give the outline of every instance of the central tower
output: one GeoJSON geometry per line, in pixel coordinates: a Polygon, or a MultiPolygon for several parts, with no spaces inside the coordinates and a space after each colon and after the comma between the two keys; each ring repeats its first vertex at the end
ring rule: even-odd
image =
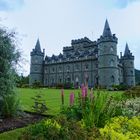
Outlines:
{"type": "Polygon", "coordinates": [[[103,33],[100,37],[97,42],[98,46],[98,73],[99,77],[98,78],[99,86],[106,87],[111,87],[113,85],[118,85],[119,83],[118,66],[117,46],[117,42],[118,40],[114,33],[112,36],[112,34],[109,25],[107,20],[106,20],[104,28],[103,33]]]}

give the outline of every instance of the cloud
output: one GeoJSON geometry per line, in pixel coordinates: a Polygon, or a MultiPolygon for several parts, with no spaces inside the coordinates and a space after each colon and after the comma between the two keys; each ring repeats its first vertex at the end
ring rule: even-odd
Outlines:
{"type": "Polygon", "coordinates": [[[20,9],[23,5],[24,4],[24,0],[0,0],[0,11],[8,11],[20,9]]]}
{"type": "Polygon", "coordinates": [[[138,2],[139,1],[140,2],[139,0],[114,0],[114,6],[118,7],[116,8],[122,8],[120,9],[125,8],[126,8],[126,7],[134,2],[138,2]]]}
{"type": "Polygon", "coordinates": [[[100,1],[102,5],[103,4],[107,9],[117,8],[118,9],[122,9],[126,8],[130,5],[135,2],[140,2],[140,0],[102,0],[100,1]]]}

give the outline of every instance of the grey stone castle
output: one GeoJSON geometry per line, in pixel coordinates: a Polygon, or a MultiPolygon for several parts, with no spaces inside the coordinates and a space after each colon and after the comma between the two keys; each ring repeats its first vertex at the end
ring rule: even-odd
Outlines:
{"type": "Polygon", "coordinates": [[[117,53],[117,44],[118,40],[114,33],[112,35],[107,19],[104,28],[103,33],[97,41],[92,41],[85,37],[81,39],[73,40],[71,42],[71,46],[63,48],[63,54],[60,53],[58,56],[54,55],[50,57],[45,55],[45,50],[41,51],[39,40],[38,39],[36,44],[35,49],[33,49],[31,53],[30,78],[29,82],[31,86],[36,80],[45,86],[56,86],[57,84],[72,83],[76,86],[80,86],[81,84],[86,82],[91,87],[97,85],[103,87],[109,87],[115,85],[124,84],[130,86],[134,86],[135,84],[134,60],[134,57],[130,51],[127,43],[123,56],[121,52],[120,59],[117,53]]]}

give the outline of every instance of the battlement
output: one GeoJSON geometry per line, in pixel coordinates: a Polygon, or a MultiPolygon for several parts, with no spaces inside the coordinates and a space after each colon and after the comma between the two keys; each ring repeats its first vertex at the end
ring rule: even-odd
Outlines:
{"type": "Polygon", "coordinates": [[[117,43],[118,41],[118,39],[115,35],[114,33],[112,36],[109,36],[105,37],[101,35],[99,39],[97,40],[97,44],[101,43],[102,42],[111,42],[109,41],[117,43]]]}
{"type": "Polygon", "coordinates": [[[72,40],[71,43],[72,46],[78,44],[87,42],[85,43],[92,43],[92,41],[86,37],[84,37],[84,38],[72,40]]]}
{"type": "Polygon", "coordinates": [[[74,48],[70,46],[66,46],[68,47],[63,47],[63,52],[66,51],[72,51],[74,48]]]}

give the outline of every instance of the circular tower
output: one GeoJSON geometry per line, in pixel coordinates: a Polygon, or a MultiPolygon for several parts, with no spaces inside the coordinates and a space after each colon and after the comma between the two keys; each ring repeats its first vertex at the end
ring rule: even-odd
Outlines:
{"type": "Polygon", "coordinates": [[[124,75],[123,73],[124,79],[123,77],[124,81],[124,84],[128,86],[135,86],[135,76],[134,61],[134,57],[130,51],[127,42],[126,45],[124,55],[122,58],[122,62],[124,71],[124,75]]]}
{"type": "Polygon", "coordinates": [[[119,83],[118,65],[117,47],[117,43],[118,39],[116,38],[115,34],[112,35],[109,25],[107,20],[106,20],[104,28],[103,35],[99,38],[97,42],[98,46],[98,66],[99,86],[104,87],[111,87],[113,85],[118,85],[119,83]]]}
{"type": "Polygon", "coordinates": [[[30,54],[31,58],[30,71],[29,81],[29,85],[31,85],[35,82],[40,82],[38,83],[43,84],[43,66],[44,56],[44,52],[41,51],[41,49],[39,39],[38,39],[36,44],[35,46],[35,50],[34,48],[30,54]]]}

